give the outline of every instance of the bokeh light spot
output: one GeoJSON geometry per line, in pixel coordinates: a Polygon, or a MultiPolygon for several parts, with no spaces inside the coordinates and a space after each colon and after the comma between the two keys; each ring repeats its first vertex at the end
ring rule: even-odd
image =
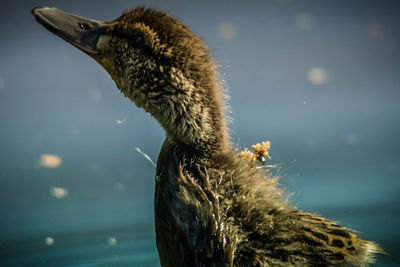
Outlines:
{"type": "Polygon", "coordinates": [[[60,187],[51,187],[50,190],[50,194],[54,197],[58,199],[65,198],[68,194],[68,190],[66,188],[60,187]]]}
{"type": "Polygon", "coordinates": [[[40,166],[47,168],[55,168],[59,167],[62,163],[62,158],[56,155],[48,154],[42,154],[39,162],[40,166]]]}
{"type": "Polygon", "coordinates": [[[55,238],[50,237],[46,237],[45,239],[45,243],[48,247],[49,246],[53,245],[55,240],[53,239],[55,238]]]}
{"type": "Polygon", "coordinates": [[[320,85],[327,83],[328,79],[328,74],[326,70],[322,68],[318,67],[314,68],[311,68],[308,72],[308,81],[313,84],[320,85]]]}
{"type": "Polygon", "coordinates": [[[126,118],[121,119],[123,120],[116,120],[117,124],[122,124],[126,122],[126,118]]]}
{"type": "Polygon", "coordinates": [[[112,237],[111,236],[108,240],[108,244],[111,246],[115,246],[117,243],[117,242],[116,238],[112,237]]]}

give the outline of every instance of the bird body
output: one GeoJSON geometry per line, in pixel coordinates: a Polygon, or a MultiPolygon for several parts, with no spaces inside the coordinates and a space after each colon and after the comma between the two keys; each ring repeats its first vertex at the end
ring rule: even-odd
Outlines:
{"type": "Polygon", "coordinates": [[[223,95],[218,82],[218,75],[208,49],[201,39],[178,20],[154,9],[140,7],[123,13],[119,18],[110,22],[92,21],[51,8],[37,8],[32,11],[39,22],[51,31],[91,56],[107,70],[123,94],[152,115],[166,131],[166,137],[157,162],[155,197],[154,207],[157,245],[162,266],[361,266],[374,262],[374,255],[382,250],[373,242],[357,237],[353,231],[313,214],[304,212],[289,204],[287,194],[277,186],[278,178],[273,176],[264,168],[258,168],[256,164],[239,155],[231,143],[225,121],[223,95]]]}
{"type": "Polygon", "coordinates": [[[364,266],[374,261],[374,255],[381,250],[375,243],[357,237],[353,231],[325,219],[317,215],[301,211],[290,205],[284,192],[277,187],[277,177],[270,177],[269,173],[232,151],[211,160],[193,159],[188,152],[166,140],[163,146],[158,160],[155,196],[155,216],[157,243],[162,266],[330,266],[334,265],[353,266],[364,266]]]}

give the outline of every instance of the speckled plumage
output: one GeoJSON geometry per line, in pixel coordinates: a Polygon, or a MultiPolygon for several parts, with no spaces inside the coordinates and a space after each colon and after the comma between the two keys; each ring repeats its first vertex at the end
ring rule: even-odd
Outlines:
{"type": "Polygon", "coordinates": [[[141,7],[126,12],[114,21],[101,24],[102,30],[96,45],[96,59],[110,74],[123,94],[155,117],[166,131],[166,137],[157,164],[155,199],[155,217],[157,245],[162,266],[365,266],[374,261],[374,254],[383,252],[375,243],[357,237],[353,231],[340,226],[317,215],[301,211],[289,204],[286,193],[277,186],[277,178],[237,154],[230,141],[224,114],[223,95],[220,88],[214,63],[206,46],[200,38],[176,19],[154,9],[141,7]]]}
{"type": "Polygon", "coordinates": [[[132,100],[137,106],[142,107],[159,121],[166,131],[168,139],[190,146],[199,152],[207,150],[207,153],[218,150],[228,144],[228,137],[226,133],[222,102],[214,63],[207,48],[199,37],[176,19],[168,16],[162,12],[141,7],[123,13],[121,17],[110,23],[114,35],[106,35],[99,40],[98,48],[111,55],[102,58],[101,63],[109,72],[124,95],[132,100]],[[129,49],[129,37],[129,35],[141,34],[145,40],[145,46],[139,49],[129,49]]]}

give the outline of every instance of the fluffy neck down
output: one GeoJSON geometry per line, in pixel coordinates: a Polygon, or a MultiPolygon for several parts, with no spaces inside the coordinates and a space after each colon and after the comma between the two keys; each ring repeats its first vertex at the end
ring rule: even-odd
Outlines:
{"type": "Polygon", "coordinates": [[[127,74],[113,77],[117,85],[125,96],[131,99],[138,107],[142,107],[156,118],[164,129],[169,142],[175,143],[200,156],[218,154],[230,148],[230,143],[224,113],[224,107],[222,91],[217,81],[217,73],[213,64],[208,63],[204,68],[194,71],[179,69],[181,68],[160,65],[148,59],[145,64],[135,64],[142,55],[130,55],[131,59],[120,66],[115,72],[127,74]],[[134,78],[128,73],[142,73],[134,78]],[[135,72],[135,68],[141,69],[135,72]]]}

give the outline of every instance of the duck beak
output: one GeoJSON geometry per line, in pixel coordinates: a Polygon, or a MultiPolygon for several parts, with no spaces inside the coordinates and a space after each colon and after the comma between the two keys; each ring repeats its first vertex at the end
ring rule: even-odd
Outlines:
{"type": "Polygon", "coordinates": [[[32,12],[38,22],[41,24],[51,32],[78,48],[93,58],[98,62],[101,58],[101,54],[96,48],[99,37],[108,29],[107,25],[103,22],[91,20],[61,11],[55,8],[44,7],[32,8],[32,12]]]}

